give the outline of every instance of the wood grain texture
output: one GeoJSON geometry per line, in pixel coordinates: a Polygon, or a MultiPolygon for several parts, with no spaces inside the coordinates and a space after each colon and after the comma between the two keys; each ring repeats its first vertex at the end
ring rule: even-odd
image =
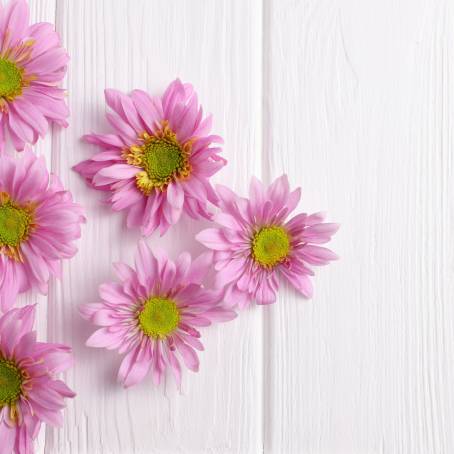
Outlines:
{"type": "MultiPolygon", "coordinates": [[[[66,378],[79,395],[67,412],[65,428],[59,431],[47,430],[45,453],[85,454],[108,453],[257,453],[262,447],[262,315],[260,311],[250,311],[234,322],[209,328],[204,333],[205,352],[201,353],[201,371],[197,374],[185,373],[182,394],[178,393],[171,377],[159,389],[153,386],[150,380],[126,392],[115,381],[121,358],[114,352],[89,349],[83,345],[93,328],[79,318],[77,311],[78,304],[97,300],[97,285],[113,277],[111,263],[120,260],[131,262],[139,237],[138,232],[126,231],[124,214],[117,214],[100,204],[102,195],[86,186],[71,169],[73,165],[92,154],[94,150],[79,141],[82,134],[92,131],[108,131],[103,91],[107,86],[127,91],[140,87],[158,95],[177,76],[194,84],[205,109],[214,113],[214,129],[225,138],[225,155],[231,163],[216,180],[244,189],[250,176],[260,170],[261,102],[260,76],[261,72],[261,10],[259,2],[225,1],[210,2],[200,1],[170,2],[113,0],[95,1],[74,1],[57,2],[56,24],[72,58],[67,84],[72,115],[70,128],[57,136],[54,143],[52,165],[87,211],[88,219],[78,256],[65,267],[64,279],[53,286],[49,303],[49,337],[72,344],[78,365],[66,378]]],[[[194,237],[207,223],[185,220],[163,238],[154,235],[149,242],[167,248],[172,256],[186,249],[195,254],[202,253],[203,247],[195,242],[194,237]]]]}
{"type": "Polygon", "coordinates": [[[265,90],[269,94],[266,108],[266,170],[270,178],[288,170],[292,181],[303,186],[303,209],[309,211],[325,209],[342,227],[332,244],[342,260],[317,274],[315,299],[305,303],[288,290],[282,294],[278,305],[267,309],[265,335],[269,354],[265,384],[266,453],[398,453],[413,454],[454,452],[452,392],[454,331],[453,326],[453,204],[452,121],[453,3],[440,1],[271,1],[265,13],[265,27],[268,31],[265,90]]]}
{"type": "MultiPolygon", "coordinates": [[[[54,21],[72,58],[66,83],[72,116],[68,130],[55,130],[36,148],[88,212],[79,254],[64,266],[63,280],[52,283],[49,298],[28,294],[20,303],[39,301],[39,337],[72,345],[78,364],[65,378],[79,394],[67,409],[64,429],[43,431],[38,452],[48,454],[218,454],[237,453],[300,454],[449,454],[454,452],[454,295],[453,120],[454,3],[447,0],[30,0],[33,20],[54,21]],[[83,344],[93,329],[78,316],[77,305],[96,300],[98,284],[112,277],[111,263],[120,260],[131,262],[139,234],[125,229],[123,216],[101,205],[102,194],[88,188],[70,168],[95,151],[79,141],[82,133],[107,130],[103,89],[109,86],[126,91],[140,87],[158,95],[175,76],[194,83],[205,110],[214,112],[214,130],[225,138],[225,155],[230,163],[216,179],[245,194],[252,173],[268,182],[284,172],[303,190],[302,211],[326,210],[342,227],[331,245],[342,260],[316,272],[314,300],[306,301],[284,286],[276,306],[247,310],[234,322],[206,330],[199,374],[186,373],[181,395],[170,378],[157,389],[149,381],[126,392],[114,382],[120,359],[115,353],[88,349],[83,344]]],[[[190,240],[207,224],[185,221],[171,230],[163,239],[153,236],[148,242],[166,247],[173,256],[185,248],[197,255],[203,248],[190,240]]]]}

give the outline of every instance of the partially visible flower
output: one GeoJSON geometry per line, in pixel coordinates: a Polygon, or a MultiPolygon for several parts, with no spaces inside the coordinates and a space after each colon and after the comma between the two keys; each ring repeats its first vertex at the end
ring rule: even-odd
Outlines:
{"type": "Polygon", "coordinates": [[[69,58],[67,52],[61,47],[60,38],[50,23],[40,23],[29,25],[29,9],[26,0],[12,0],[4,7],[0,7],[0,149],[4,147],[5,133],[9,135],[16,149],[23,150],[26,143],[36,143],[39,136],[44,137],[51,122],[66,127],[69,111],[64,99],[65,95],[64,90],[58,87],[65,75],[69,58]]]}
{"type": "Polygon", "coordinates": [[[325,265],[337,258],[335,253],[317,244],[327,243],[338,229],[338,224],[323,223],[324,213],[308,214],[302,213],[287,220],[290,213],[296,208],[301,196],[300,188],[290,192],[287,176],[283,175],[266,188],[254,177],[251,182],[249,199],[241,198],[225,186],[218,186],[221,212],[214,217],[220,228],[208,228],[197,235],[197,239],[207,247],[215,251],[214,256],[215,268],[218,272],[216,280],[219,287],[226,286],[225,302],[232,306],[245,307],[254,300],[259,304],[274,304],[279,286],[279,276],[283,277],[295,288],[306,297],[312,297],[313,289],[310,277],[314,274],[308,265],[325,265]]]}
{"type": "Polygon", "coordinates": [[[108,200],[114,211],[127,210],[127,227],[141,227],[143,235],[149,235],[159,228],[161,235],[172,225],[178,222],[183,212],[194,218],[211,218],[207,202],[217,204],[217,197],[208,179],[225,165],[226,161],[218,155],[222,148],[210,146],[214,143],[223,143],[219,136],[209,135],[212,122],[211,115],[205,119],[192,85],[182,84],[178,79],[170,84],[162,97],[152,97],[142,90],[135,90],[128,96],[118,91],[109,89],[105,91],[106,102],[113,111],[106,114],[108,120],[114,129],[113,134],[92,134],[85,136],[85,141],[99,146],[102,150],[90,159],[74,167],[92,187],[110,193],[108,200]]]}
{"type": "Polygon", "coordinates": [[[71,192],[65,191],[57,176],[48,174],[43,157],[39,158],[30,150],[26,150],[17,160],[6,154],[0,158],[0,311],[6,311],[11,307],[18,293],[26,291],[34,286],[42,293],[47,293],[48,281],[51,275],[61,276],[61,260],[73,257],[77,251],[74,242],[80,235],[80,225],[84,220],[81,206],[73,202],[71,192]]]}
{"type": "Polygon", "coordinates": [[[61,426],[63,422],[62,411],[65,407],[64,398],[72,398],[76,395],[56,376],[72,366],[73,361],[70,347],[59,344],[36,342],[36,333],[32,330],[35,318],[35,306],[28,306],[20,309],[12,309],[0,317],[0,454],[30,454],[34,453],[33,442],[38,435],[42,422],[55,426],[61,426]]]}
{"type": "Polygon", "coordinates": [[[155,249],[153,254],[144,241],[140,241],[134,269],[120,262],[114,266],[120,282],[109,282],[100,286],[101,303],[84,304],[81,308],[81,315],[101,327],[87,341],[88,346],[118,350],[122,354],[126,354],[119,369],[118,379],[127,388],[142,381],[150,370],[155,384],[159,384],[164,371],[170,368],[179,386],[181,382],[181,360],[191,371],[198,371],[199,361],[196,351],[204,349],[200,339],[201,335],[197,328],[208,326],[214,322],[224,322],[232,319],[237,315],[234,311],[223,308],[221,304],[222,293],[205,289],[201,284],[211,265],[211,253],[205,253],[193,261],[188,253],[182,253],[174,264],[164,253],[155,249]]]}

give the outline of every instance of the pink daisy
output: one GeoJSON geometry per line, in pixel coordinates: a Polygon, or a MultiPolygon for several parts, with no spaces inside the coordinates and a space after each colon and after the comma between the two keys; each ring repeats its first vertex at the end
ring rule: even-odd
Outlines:
{"type": "Polygon", "coordinates": [[[205,253],[192,262],[189,253],[182,253],[175,263],[168,258],[164,252],[156,250],[152,253],[146,244],[141,240],[136,256],[135,269],[121,263],[115,265],[116,273],[121,283],[111,282],[100,285],[101,302],[82,306],[81,315],[101,327],[87,341],[88,346],[119,350],[121,354],[126,353],[118,373],[118,379],[127,388],[142,381],[150,370],[155,384],[159,384],[163,373],[168,367],[172,371],[178,384],[182,383],[180,360],[192,371],[198,371],[199,361],[196,350],[203,350],[199,331],[195,328],[208,326],[214,322],[223,322],[233,319],[236,315],[235,311],[224,309],[221,305],[222,292],[216,292],[205,289],[201,283],[211,266],[212,253],[205,253]]]}
{"type": "Polygon", "coordinates": [[[80,225],[84,220],[81,207],[73,202],[71,193],[64,190],[60,181],[55,175],[49,175],[43,158],[38,158],[31,150],[26,150],[17,160],[6,154],[0,158],[0,309],[5,311],[11,307],[17,294],[33,287],[38,288],[40,292],[46,293],[48,281],[51,275],[60,276],[61,260],[73,257],[77,251],[74,242],[80,235],[80,225]]]}
{"type": "Polygon", "coordinates": [[[4,7],[0,6],[0,148],[4,147],[5,132],[7,132],[17,150],[23,150],[25,143],[36,143],[39,136],[44,137],[51,122],[66,127],[69,111],[64,100],[65,94],[58,86],[65,75],[69,56],[60,44],[60,39],[50,23],[40,23],[29,25],[29,9],[26,0],[13,0],[4,7]]]}
{"type": "Polygon", "coordinates": [[[91,159],[80,163],[75,168],[92,187],[111,193],[108,201],[115,211],[127,210],[127,227],[141,227],[143,235],[149,235],[159,228],[161,235],[172,225],[178,222],[183,212],[195,219],[202,217],[210,219],[211,215],[207,208],[207,202],[217,204],[217,197],[208,179],[225,165],[226,161],[218,155],[222,148],[210,146],[214,143],[222,143],[220,136],[208,135],[212,122],[211,115],[203,120],[203,112],[198,103],[197,95],[191,85],[181,83],[178,79],[171,83],[162,97],[153,97],[141,90],[135,90],[128,96],[118,91],[109,89],[105,91],[106,102],[113,111],[106,114],[108,120],[114,129],[113,134],[91,134],[84,137],[86,141],[103,149],[91,159]]]}
{"type": "Polygon", "coordinates": [[[42,422],[55,426],[61,426],[63,421],[62,410],[65,406],[64,398],[72,398],[76,395],[68,388],[64,382],[56,378],[57,374],[66,370],[72,365],[73,361],[70,348],[59,344],[36,342],[36,333],[32,330],[35,317],[35,306],[29,306],[19,309],[13,309],[4,314],[0,319],[0,454],[30,454],[34,453],[33,442],[37,437],[42,422]]]}
{"type": "Polygon", "coordinates": [[[323,223],[324,215],[320,213],[309,215],[302,213],[287,220],[290,213],[296,208],[301,196],[300,188],[290,192],[287,176],[283,175],[266,188],[254,177],[251,183],[249,199],[241,198],[225,186],[218,186],[221,212],[213,219],[222,227],[206,229],[198,234],[197,239],[207,247],[214,250],[214,260],[217,273],[216,284],[220,287],[226,286],[225,302],[232,306],[246,307],[253,299],[259,304],[274,304],[279,286],[279,276],[283,276],[294,287],[306,297],[311,297],[313,292],[310,276],[314,274],[308,265],[325,265],[338,257],[331,251],[318,245],[329,241],[338,228],[338,224],[323,223]]]}

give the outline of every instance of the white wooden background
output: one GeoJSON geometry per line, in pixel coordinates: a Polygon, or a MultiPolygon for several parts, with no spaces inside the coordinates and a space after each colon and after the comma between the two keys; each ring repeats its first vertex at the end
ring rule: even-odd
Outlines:
{"type": "MultiPolygon", "coordinates": [[[[64,429],[44,431],[39,444],[42,454],[260,453],[285,454],[448,454],[454,452],[454,201],[453,125],[454,111],[454,1],[440,0],[31,0],[32,19],[54,22],[72,58],[66,83],[72,115],[68,130],[56,130],[37,147],[89,214],[78,256],[65,265],[63,281],[52,283],[48,298],[29,295],[22,300],[39,300],[40,337],[65,342],[73,346],[78,364],[65,378],[79,395],[69,404],[64,429]],[[97,285],[112,276],[111,261],[132,259],[139,233],[124,230],[124,217],[100,206],[101,194],[88,188],[70,168],[94,151],[78,140],[84,132],[107,130],[103,89],[107,86],[127,91],[139,87],[158,94],[177,76],[194,84],[206,110],[215,113],[215,131],[223,135],[229,164],[216,179],[244,192],[253,173],[268,182],[285,171],[303,190],[302,210],[326,210],[342,227],[331,245],[342,259],[317,273],[315,299],[306,302],[285,288],[275,306],[248,309],[234,322],[207,329],[200,374],[186,373],[181,396],[170,378],[158,389],[147,382],[126,392],[114,382],[120,359],[114,352],[87,349],[83,343],[93,329],[77,315],[77,305],[97,300],[97,285]]],[[[160,240],[153,236],[150,243],[160,242],[174,254],[186,248],[196,254],[203,249],[190,238],[207,224],[184,221],[160,240]]]]}

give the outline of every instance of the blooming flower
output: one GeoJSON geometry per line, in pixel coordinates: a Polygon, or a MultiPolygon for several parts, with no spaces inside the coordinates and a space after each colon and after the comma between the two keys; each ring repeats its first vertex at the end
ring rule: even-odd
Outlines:
{"type": "Polygon", "coordinates": [[[197,234],[197,239],[207,247],[214,250],[214,260],[217,273],[217,286],[226,286],[225,302],[232,306],[246,307],[253,299],[259,304],[274,304],[279,286],[278,276],[283,276],[294,287],[306,297],[312,297],[313,290],[310,277],[313,273],[308,265],[324,265],[338,257],[331,251],[318,245],[329,241],[338,228],[337,224],[323,223],[324,215],[320,213],[309,215],[302,213],[286,221],[289,214],[296,208],[301,196],[300,189],[290,192],[287,176],[283,175],[266,188],[255,177],[251,182],[249,199],[241,198],[225,186],[218,186],[221,212],[213,218],[221,227],[207,229],[197,234]]]}
{"type": "Polygon", "coordinates": [[[167,368],[171,369],[178,384],[182,383],[180,360],[192,371],[198,371],[199,360],[195,350],[203,350],[199,331],[195,328],[207,326],[214,322],[228,321],[235,317],[236,313],[221,306],[222,292],[209,291],[200,285],[211,265],[211,253],[205,253],[192,262],[189,253],[182,253],[174,264],[164,253],[155,249],[154,254],[142,240],[136,253],[135,270],[120,262],[115,267],[120,283],[111,282],[100,285],[100,295],[102,302],[82,305],[81,312],[83,317],[102,327],[95,332],[87,341],[87,346],[117,349],[121,354],[126,353],[118,373],[118,379],[126,388],[141,382],[151,369],[152,377],[155,384],[159,384],[162,375],[167,368]]]}
{"type": "Polygon", "coordinates": [[[0,158],[0,309],[4,311],[10,308],[17,294],[35,286],[43,293],[47,293],[47,284],[51,275],[60,276],[61,259],[73,257],[77,250],[72,241],[80,237],[80,223],[84,221],[81,207],[73,202],[71,194],[64,190],[58,177],[48,174],[43,158],[38,158],[31,150],[25,150],[18,160],[6,154],[0,158]]]}
{"type": "Polygon", "coordinates": [[[61,410],[65,407],[64,398],[72,398],[76,395],[66,386],[64,382],[56,378],[57,374],[68,369],[72,364],[71,348],[59,344],[36,342],[36,334],[32,329],[35,317],[35,306],[28,306],[20,309],[11,309],[0,318],[0,454],[30,454],[34,453],[33,440],[37,437],[42,422],[55,426],[61,426],[63,418],[61,410]]]}
{"type": "Polygon", "coordinates": [[[209,219],[211,215],[207,209],[207,201],[216,204],[218,199],[208,179],[227,162],[217,155],[222,149],[210,145],[223,142],[219,136],[209,135],[212,121],[211,115],[203,120],[203,113],[192,86],[175,80],[167,89],[162,97],[152,97],[142,90],[135,90],[128,96],[116,90],[105,90],[106,101],[113,111],[107,114],[107,119],[115,130],[114,134],[91,134],[84,137],[87,142],[98,145],[103,150],[90,159],[74,167],[93,187],[110,193],[109,201],[115,211],[127,210],[127,227],[141,227],[143,235],[149,235],[159,227],[162,236],[172,224],[178,223],[183,211],[195,219],[202,217],[209,219]]]}
{"type": "Polygon", "coordinates": [[[0,148],[4,147],[4,137],[7,132],[17,150],[22,150],[26,143],[36,143],[38,136],[42,137],[46,134],[50,121],[62,126],[67,126],[66,120],[69,112],[64,100],[64,90],[57,87],[65,75],[69,56],[60,44],[60,39],[50,23],[39,23],[29,26],[29,9],[26,0],[13,0],[0,10],[0,148]]]}

